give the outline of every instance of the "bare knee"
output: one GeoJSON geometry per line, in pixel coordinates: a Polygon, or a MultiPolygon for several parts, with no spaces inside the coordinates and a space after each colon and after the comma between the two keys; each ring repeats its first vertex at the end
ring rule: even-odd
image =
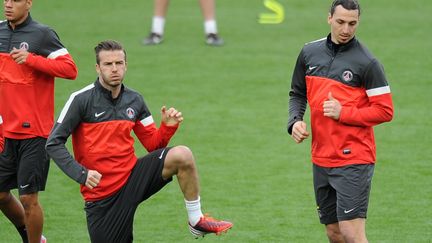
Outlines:
{"type": "Polygon", "coordinates": [[[163,178],[168,178],[174,175],[178,175],[181,173],[188,171],[195,171],[195,163],[194,158],[192,152],[188,147],[184,146],[177,146],[170,149],[165,159],[164,166],[162,173],[163,178]]]}
{"type": "Polygon", "coordinates": [[[327,231],[327,235],[329,240],[329,242],[334,243],[345,243],[344,238],[340,231],[339,232],[333,231],[331,232],[327,231]]]}
{"type": "Polygon", "coordinates": [[[366,243],[368,242],[366,237],[365,228],[365,219],[363,218],[357,218],[357,219],[342,221],[339,223],[341,234],[343,235],[345,242],[349,243],[353,242],[360,243],[366,243]]]}
{"type": "Polygon", "coordinates": [[[166,159],[170,160],[174,163],[179,167],[194,167],[195,164],[193,154],[191,150],[187,147],[182,145],[171,148],[169,151],[166,159]]]}
{"type": "Polygon", "coordinates": [[[329,242],[334,243],[343,243],[345,242],[342,234],[339,227],[338,223],[334,223],[336,224],[332,224],[326,225],[326,231],[329,242]]]}
{"type": "Polygon", "coordinates": [[[20,197],[20,200],[26,212],[29,211],[33,210],[35,208],[39,208],[38,195],[37,193],[34,193],[32,194],[21,195],[20,197]]]}

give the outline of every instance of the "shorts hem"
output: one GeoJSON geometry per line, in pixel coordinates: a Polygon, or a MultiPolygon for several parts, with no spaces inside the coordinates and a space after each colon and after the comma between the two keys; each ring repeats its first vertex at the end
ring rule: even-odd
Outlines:
{"type": "Polygon", "coordinates": [[[366,219],[367,217],[364,215],[355,215],[351,216],[343,217],[338,217],[338,221],[340,222],[341,221],[346,221],[355,219],[362,218],[366,219]]]}

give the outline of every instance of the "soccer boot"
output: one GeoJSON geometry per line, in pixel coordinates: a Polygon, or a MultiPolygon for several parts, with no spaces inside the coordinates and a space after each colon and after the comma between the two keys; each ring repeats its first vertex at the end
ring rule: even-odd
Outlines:
{"type": "Polygon", "coordinates": [[[220,46],[224,45],[224,40],[216,34],[215,33],[211,33],[206,36],[206,44],[212,46],[220,46]]]}
{"type": "Polygon", "coordinates": [[[148,37],[143,40],[143,44],[146,45],[156,45],[160,44],[163,40],[163,36],[159,34],[152,32],[148,37]]]}
{"type": "Polygon", "coordinates": [[[228,231],[233,225],[233,223],[227,221],[217,220],[207,215],[203,215],[205,216],[202,216],[197,224],[193,226],[189,223],[189,229],[192,235],[194,235],[196,239],[197,238],[202,236],[202,238],[205,234],[214,233],[217,235],[221,235],[220,234],[228,231]]]}

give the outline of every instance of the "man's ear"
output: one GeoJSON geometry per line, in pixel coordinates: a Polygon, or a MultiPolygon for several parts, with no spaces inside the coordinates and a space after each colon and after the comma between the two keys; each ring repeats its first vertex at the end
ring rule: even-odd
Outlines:
{"type": "Polygon", "coordinates": [[[96,64],[95,67],[96,72],[99,74],[100,74],[100,68],[99,64],[96,64]]]}
{"type": "Polygon", "coordinates": [[[28,12],[31,8],[32,6],[32,0],[27,0],[26,2],[28,12]]]}

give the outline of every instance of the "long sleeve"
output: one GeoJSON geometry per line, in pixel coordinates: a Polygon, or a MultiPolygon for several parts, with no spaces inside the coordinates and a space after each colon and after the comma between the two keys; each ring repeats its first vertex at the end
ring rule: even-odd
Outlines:
{"type": "Polygon", "coordinates": [[[292,77],[291,87],[291,91],[289,93],[289,114],[287,130],[290,135],[292,132],[292,128],[293,124],[297,121],[303,120],[303,117],[306,110],[307,100],[306,96],[307,92],[305,78],[305,65],[303,59],[303,50],[299,55],[297,59],[292,77]]]}
{"type": "Polygon", "coordinates": [[[154,119],[150,116],[140,121],[137,121],[135,126],[133,130],[137,136],[141,143],[146,149],[146,150],[150,152],[160,148],[166,147],[168,144],[171,138],[175,133],[178,127],[179,126],[168,126],[162,122],[158,130],[153,120],[154,119]]]}
{"type": "Polygon", "coordinates": [[[393,110],[392,97],[390,93],[383,94],[377,95],[369,97],[370,106],[362,108],[352,107],[343,107],[339,121],[345,124],[359,126],[372,126],[380,124],[384,122],[392,121],[393,115],[393,110]]]}
{"type": "Polygon", "coordinates": [[[387,82],[382,65],[377,60],[373,60],[367,69],[364,75],[366,93],[368,97],[369,102],[366,106],[356,107],[351,106],[343,107],[341,113],[339,121],[345,124],[357,126],[373,126],[385,122],[391,121],[393,117],[393,103],[390,88],[387,82]]]}
{"type": "Polygon", "coordinates": [[[71,56],[66,48],[62,44],[58,35],[53,29],[47,27],[45,28],[40,28],[38,34],[42,34],[42,36],[39,43],[40,47],[36,52],[30,52],[25,64],[35,69],[51,76],[69,79],[75,79],[77,76],[77,68],[71,56]]]}
{"type": "Polygon", "coordinates": [[[46,146],[47,151],[50,156],[64,173],[77,182],[84,185],[87,177],[87,169],[76,161],[72,156],[68,150],[65,144],[68,138],[75,129],[81,122],[81,118],[79,109],[78,102],[75,98],[75,94],[72,94],[62,111],[57,121],[48,138],[46,146]]]}
{"type": "Polygon", "coordinates": [[[76,79],[77,75],[77,68],[70,54],[68,54],[66,49],[62,49],[58,51],[59,56],[55,56],[55,58],[48,57],[48,58],[30,53],[25,64],[37,70],[47,74],[51,76],[63,78],[68,79],[76,79]]]}

